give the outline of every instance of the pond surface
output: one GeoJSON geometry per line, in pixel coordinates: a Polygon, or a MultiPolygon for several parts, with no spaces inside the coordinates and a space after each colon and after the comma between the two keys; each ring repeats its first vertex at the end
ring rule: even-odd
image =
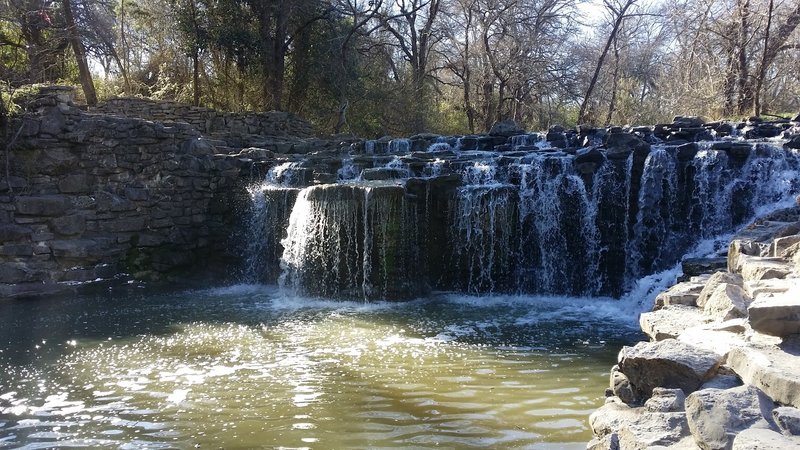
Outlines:
{"type": "Polygon", "coordinates": [[[408,303],[377,303],[335,302],[291,297],[272,286],[240,285],[227,288],[164,294],[135,289],[62,299],[0,302],[0,448],[281,448],[478,448],[583,449],[591,437],[587,416],[602,403],[610,369],[621,346],[639,340],[635,306],[609,299],[520,297],[469,297],[444,293],[408,303]]]}

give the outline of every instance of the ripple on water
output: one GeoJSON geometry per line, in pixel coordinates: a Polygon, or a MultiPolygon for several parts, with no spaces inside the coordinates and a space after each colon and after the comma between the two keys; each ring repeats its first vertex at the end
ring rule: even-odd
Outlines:
{"type": "MultiPolygon", "coordinates": [[[[550,441],[564,444],[589,439],[586,417],[601,402],[608,369],[623,338],[602,343],[589,327],[572,328],[557,323],[557,314],[549,312],[547,321],[533,321],[532,302],[518,299],[491,299],[485,306],[477,300],[457,301],[430,299],[400,305],[387,303],[372,305],[299,300],[275,296],[268,288],[249,287],[196,293],[186,297],[142,298],[138,307],[100,305],[102,311],[92,311],[93,302],[74,304],[74,311],[53,310],[57,322],[68,324],[102,318],[110,327],[86,336],[80,328],[52,329],[48,342],[78,342],[42,358],[17,362],[0,361],[0,386],[11,387],[0,394],[0,447],[51,448],[54,444],[119,448],[254,447],[386,448],[439,446],[460,448],[539,447],[550,441]],[[139,326],[126,330],[122,324],[148,321],[141,317],[149,311],[159,311],[144,333],[139,326]]],[[[31,310],[39,317],[48,318],[48,310],[31,310]]]]}

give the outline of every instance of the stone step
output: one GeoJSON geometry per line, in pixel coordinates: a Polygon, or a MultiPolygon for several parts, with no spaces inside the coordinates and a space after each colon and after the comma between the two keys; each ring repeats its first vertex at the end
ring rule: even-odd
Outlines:
{"type": "Polygon", "coordinates": [[[697,307],[681,305],[670,305],[655,311],[641,314],[639,320],[640,326],[643,332],[649,336],[651,340],[658,341],[671,338],[676,338],[687,329],[704,325],[710,322],[711,318],[703,314],[697,307]]]}
{"type": "Polygon", "coordinates": [[[781,293],[764,294],[759,296],[748,308],[750,325],[753,329],[762,333],[774,336],[789,336],[795,334],[800,334],[800,286],[796,285],[790,289],[781,293]]]}
{"type": "Polygon", "coordinates": [[[728,355],[727,364],[743,381],[760,389],[774,400],[782,404],[800,407],[800,343],[796,340],[782,344],[783,349],[776,346],[754,347],[737,347],[732,349],[728,355]]]}

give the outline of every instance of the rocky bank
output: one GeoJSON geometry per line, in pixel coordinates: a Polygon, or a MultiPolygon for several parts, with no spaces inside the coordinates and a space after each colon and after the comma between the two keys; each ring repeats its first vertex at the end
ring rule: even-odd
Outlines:
{"type": "Polygon", "coordinates": [[[588,445],[588,449],[633,449],[656,448],[694,449],[800,449],[800,205],[762,217],[738,233],[731,242],[723,265],[694,260],[685,265],[685,273],[704,269],[710,273],[688,277],[657,296],[653,310],[640,316],[641,329],[650,337],[650,341],[623,348],[611,373],[606,404],[590,416],[590,423],[595,439],[588,445]]]}

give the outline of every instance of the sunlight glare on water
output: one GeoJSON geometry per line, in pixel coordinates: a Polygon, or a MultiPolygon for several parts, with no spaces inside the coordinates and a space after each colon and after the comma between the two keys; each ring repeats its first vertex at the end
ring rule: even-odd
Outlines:
{"type": "Polygon", "coordinates": [[[4,351],[0,357],[0,448],[45,448],[75,446],[110,448],[515,448],[583,448],[590,439],[587,416],[602,403],[608,372],[621,345],[638,340],[634,312],[618,301],[602,299],[437,296],[408,303],[370,303],[336,302],[287,297],[272,287],[247,285],[189,293],[85,298],[0,304],[0,312],[11,324],[0,332],[4,351]]]}

